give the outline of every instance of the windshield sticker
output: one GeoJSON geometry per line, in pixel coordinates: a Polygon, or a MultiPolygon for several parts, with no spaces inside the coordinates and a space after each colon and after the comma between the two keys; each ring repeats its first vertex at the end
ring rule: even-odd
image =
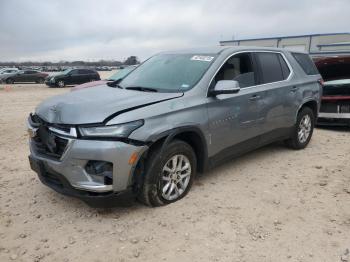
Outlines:
{"type": "Polygon", "coordinates": [[[210,56],[206,56],[194,55],[196,56],[192,56],[191,60],[198,61],[203,61],[208,62],[212,61],[214,57],[210,56]]]}

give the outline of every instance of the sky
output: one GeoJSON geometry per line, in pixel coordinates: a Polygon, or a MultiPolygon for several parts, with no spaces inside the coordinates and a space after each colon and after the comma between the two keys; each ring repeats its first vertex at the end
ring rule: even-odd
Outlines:
{"type": "Polygon", "coordinates": [[[349,32],[350,16],[350,0],[254,0],[213,0],[209,1],[201,0],[139,0],[133,1],[101,0],[0,0],[0,61],[58,61],[65,60],[72,61],[76,60],[95,61],[102,59],[109,60],[123,60],[132,55],[137,55],[141,61],[158,52],[162,51],[193,47],[218,45],[219,40],[226,40],[262,37],[322,33],[349,32]]]}

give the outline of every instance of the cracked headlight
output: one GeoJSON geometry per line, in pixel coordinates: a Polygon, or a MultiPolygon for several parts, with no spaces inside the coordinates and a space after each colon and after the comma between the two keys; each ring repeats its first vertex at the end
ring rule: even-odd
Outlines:
{"type": "Polygon", "coordinates": [[[82,136],[85,137],[93,137],[114,138],[127,138],[132,132],[140,127],[144,124],[144,120],[139,120],[131,122],[115,125],[106,126],[84,127],[80,127],[79,130],[82,136]]]}

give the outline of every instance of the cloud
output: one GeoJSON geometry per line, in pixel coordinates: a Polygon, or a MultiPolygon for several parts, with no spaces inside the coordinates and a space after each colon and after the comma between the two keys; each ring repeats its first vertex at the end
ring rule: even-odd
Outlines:
{"type": "Polygon", "coordinates": [[[196,46],[217,45],[219,40],[227,40],[233,37],[239,38],[282,35],[335,32],[347,31],[350,20],[348,13],[350,9],[350,2],[346,0],[311,0],[307,1],[299,0],[290,1],[270,0],[261,1],[245,0],[219,0],[215,1],[197,0],[188,1],[182,0],[173,1],[167,0],[146,0],[130,1],[108,0],[93,1],[87,0],[63,0],[59,1],[41,0],[32,1],[20,0],[0,0],[0,60],[4,61],[45,60],[79,60],[122,59],[132,55],[138,55],[142,60],[157,52],[172,49],[196,46]]]}

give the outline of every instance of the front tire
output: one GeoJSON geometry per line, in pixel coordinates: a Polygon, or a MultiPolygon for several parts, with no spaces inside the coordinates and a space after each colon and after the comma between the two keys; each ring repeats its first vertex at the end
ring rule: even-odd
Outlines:
{"type": "Polygon", "coordinates": [[[303,149],[307,146],[311,139],[313,133],[315,122],[315,117],[312,109],[308,107],[305,107],[298,113],[296,125],[294,126],[293,131],[292,137],[290,139],[286,140],[286,144],[290,147],[297,150],[302,149],[303,149]]]}
{"type": "Polygon", "coordinates": [[[10,78],[6,80],[6,83],[9,84],[13,84],[14,82],[15,81],[11,78],[10,78]]]}
{"type": "Polygon", "coordinates": [[[161,206],[175,202],[186,196],[192,186],[193,180],[196,174],[196,170],[197,162],[195,153],[190,145],[180,140],[174,140],[163,148],[160,146],[153,150],[148,157],[145,168],[145,175],[143,184],[138,195],[138,200],[147,205],[152,206],[161,206]]]}
{"type": "Polygon", "coordinates": [[[63,88],[65,86],[65,82],[62,80],[58,80],[57,85],[59,88],[63,88]]]}

